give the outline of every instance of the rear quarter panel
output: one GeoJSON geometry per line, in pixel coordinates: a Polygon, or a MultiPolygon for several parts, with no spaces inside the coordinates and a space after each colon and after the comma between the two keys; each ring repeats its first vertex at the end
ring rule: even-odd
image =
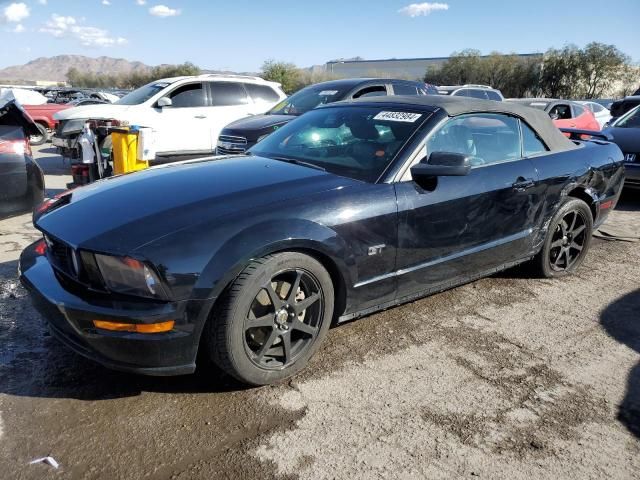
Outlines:
{"type": "Polygon", "coordinates": [[[538,243],[542,241],[549,221],[554,215],[563,199],[576,189],[580,190],[591,198],[595,211],[594,221],[598,224],[605,220],[608,211],[600,211],[600,205],[611,199],[615,204],[620,193],[624,179],[624,170],[622,160],[622,153],[616,145],[606,142],[589,142],[580,142],[579,148],[562,152],[558,152],[532,157],[531,160],[538,174],[540,194],[545,197],[542,207],[540,218],[538,243]]]}

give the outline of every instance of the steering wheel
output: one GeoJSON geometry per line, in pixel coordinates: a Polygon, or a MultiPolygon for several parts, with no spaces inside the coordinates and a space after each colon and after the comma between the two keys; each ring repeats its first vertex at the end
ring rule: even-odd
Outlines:
{"type": "Polygon", "coordinates": [[[329,156],[329,148],[338,146],[334,140],[330,139],[320,139],[311,145],[305,144],[305,150],[312,154],[323,158],[329,156]]]}

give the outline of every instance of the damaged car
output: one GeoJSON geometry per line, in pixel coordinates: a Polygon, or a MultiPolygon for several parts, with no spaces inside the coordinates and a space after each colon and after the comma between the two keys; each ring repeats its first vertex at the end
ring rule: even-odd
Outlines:
{"type": "Polygon", "coordinates": [[[0,219],[31,211],[34,207],[42,202],[44,195],[44,176],[42,170],[34,160],[32,154],[29,137],[33,135],[38,135],[40,131],[37,124],[33,120],[11,96],[0,100],[0,219]]]}
{"type": "Polygon", "coordinates": [[[441,96],[389,97],[332,103],[313,110],[289,122],[241,156],[206,158],[161,166],[76,189],[49,201],[33,219],[43,238],[25,249],[20,258],[21,279],[56,337],[77,352],[110,368],[153,375],[187,374],[195,371],[197,358],[208,358],[231,376],[250,385],[272,384],[299,372],[318,349],[330,326],[447,289],[528,261],[540,276],[555,278],[576,272],[589,250],[592,231],[604,222],[618,200],[624,180],[623,156],[617,145],[603,141],[573,141],[562,135],[544,111],[510,103],[441,96]]]}

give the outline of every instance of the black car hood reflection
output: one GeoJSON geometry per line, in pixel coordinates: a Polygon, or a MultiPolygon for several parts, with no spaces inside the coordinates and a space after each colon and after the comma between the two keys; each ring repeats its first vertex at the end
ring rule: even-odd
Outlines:
{"type": "Polygon", "coordinates": [[[73,191],[70,202],[36,219],[36,226],[45,232],[75,247],[114,253],[128,253],[140,246],[181,229],[230,214],[249,214],[251,208],[279,202],[357,183],[356,181],[311,168],[256,156],[244,156],[215,160],[205,159],[172,164],[106,180],[73,191]]]}
{"type": "Polygon", "coordinates": [[[249,117],[238,120],[226,126],[221,133],[221,135],[241,136],[246,138],[249,143],[255,143],[260,136],[272,132],[281,126],[298,117],[291,115],[279,115],[263,114],[249,117]]]}
{"type": "Polygon", "coordinates": [[[237,128],[250,129],[262,129],[286,123],[297,117],[292,115],[278,115],[264,114],[249,117],[234,121],[225,127],[231,129],[237,128]]]}

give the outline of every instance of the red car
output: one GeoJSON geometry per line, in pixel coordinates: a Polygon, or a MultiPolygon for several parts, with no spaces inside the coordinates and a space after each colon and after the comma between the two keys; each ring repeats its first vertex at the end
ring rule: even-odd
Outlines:
{"type": "Polygon", "coordinates": [[[49,131],[55,129],[57,122],[53,117],[54,114],[58,112],[72,107],[71,105],[59,104],[49,104],[35,105],[23,105],[24,109],[36,124],[40,134],[30,136],[30,141],[31,145],[35,146],[44,144],[49,139],[49,131]]]}
{"type": "Polygon", "coordinates": [[[592,112],[584,106],[571,101],[540,98],[532,98],[528,99],[510,99],[506,101],[525,104],[531,107],[541,109],[548,113],[555,125],[559,128],[572,128],[585,130],[600,131],[601,129],[599,124],[592,112]]]}

